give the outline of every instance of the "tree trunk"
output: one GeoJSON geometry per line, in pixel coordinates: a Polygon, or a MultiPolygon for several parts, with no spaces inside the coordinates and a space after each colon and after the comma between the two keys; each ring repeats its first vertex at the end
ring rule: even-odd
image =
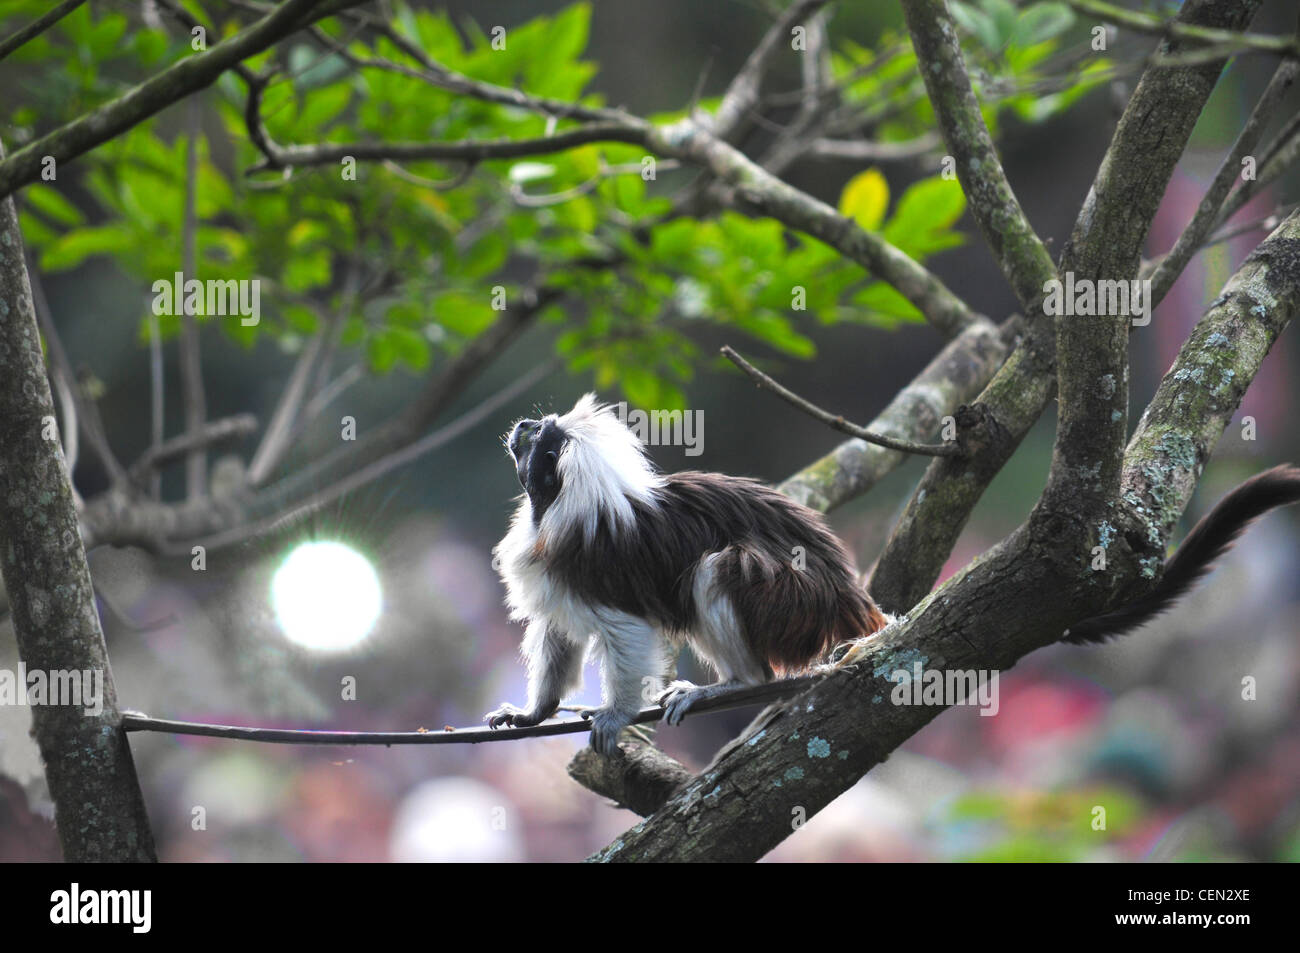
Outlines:
{"type": "Polygon", "coordinates": [[[100,680],[102,711],[87,715],[85,705],[33,704],[33,732],[44,761],[64,857],[67,861],[156,861],[145,806],[119,712],[72,493],[54,420],[53,400],[46,375],[14,201],[7,197],[0,205],[0,567],[11,603],[19,655],[28,673],[79,673],[100,680]]]}

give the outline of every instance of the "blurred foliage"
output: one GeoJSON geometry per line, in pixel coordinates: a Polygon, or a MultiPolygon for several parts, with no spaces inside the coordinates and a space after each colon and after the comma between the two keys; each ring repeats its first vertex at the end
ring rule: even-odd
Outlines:
{"type": "Polygon", "coordinates": [[[971,828],[986,845],[963,856],[962,860],[977,862],[1070,862],[1087,860],[1101,847],[1121,840],[1133,830],[1142,815],[1142,804],[1130,791],[1117,787],[1051,792],[1034,791],[1014,792],[978,791],[962,796],[950,808],[948,822],[957,828],[971,828]],[[1105,829],[1094,829],[1098,808],[1104,808],[1105,829]]]}
{"type": "MultiPolygon", "coordinates": [[[[516,302],[528,275],[568,289],[581,308],[552,306],[542,319],[561,327],[557,346],[570,368],[644,406],[677,407],[701,357],[692,333],[702,322],[736,328],[784,355],[812,358],[815,345],[799,327],[804,309],[825,323],[855,321],[890,327],[922,318],[903,297],[815,239],[728,212],[705,221],[674,217],[667,175],[649,175],[641,148],[616,144],[590,145],[527,161],[483,161],[466,177],[458,163],[359,164],[354,182],[328,167],[245,174],[261,158],[245,126],[246,89],[228,72],[202,95],[197,150],[197,274],[186,279],[260,279],[263,322],[247,328],[235,317],[220,320],[224,332],[249,347],[265,334],[290,347],[341,313],[341,345],[362,355],[376,374],[401,366],[418,371],[464,347],[497,319],[493,304],[516,302]]],[[[335,48],[302,34],[245,62],[253,71],[274,72],[260,110],[269,135],[279,144],[478,140],[542,136],[559,125],[536,113],[442,90],[395,70],[357,66],[340,53],[413,65],[388,37],[358,40],[354,24],[332,19],[322,26],[335,48]]],[[[103,145],[75,165],[83,191],[74,202],[64,181],[26,188],[23,230],[44,271],[63,272],[101,255],[144,284],[170,279],[181,267],[190,123],[174,109],[103,145]]],[[[22,105],[11,117],[23,141],[121,94],[133,83],[192,52],[188,30],[149,28],[104,5],[86,4],[14,56],[43,67],[25,72],[22,105]]],[[[585,2],[511,28],[502,50],[475,23],[395,2],[392,28],[444,66],[474,79],[593,107],[603,103],[588,88],[597,67],[584,59],[592,10],[585,2]]],[[[1060,111],[1089,88],[1088,72],[1105,66],[1094,56],[1081,83],[1047,98],[1030,91],[1073,18],[1060,2],[1015,8],[1005,0],[954,5],[985,97],[985,118],[993,128],[1006,110],[1034,122],[1060,111]]],[[[885,35],[875,50],[840,39],[831,65],[847,112],[865,120],[882,142],[908,139],[933,129],[933,117],[906,37],[885,35]]],[[[959,244],[965,201],[958,183],[934,176],[909,185],[890,208],[890,186],[879,169],[867,169],[845,185],[839,209],[920,261],[959,244]]],[[[183,5],[201,23],[216,15],[209,44],[237,29],[237,9],[210,10],[189,1],[183,5]]],[[[0,25],[5,32],[41,11],[41,2],[17,2],[0,25]]],[[[177,332],[177,318],[160,316],[163,336],[177,332]]]]}

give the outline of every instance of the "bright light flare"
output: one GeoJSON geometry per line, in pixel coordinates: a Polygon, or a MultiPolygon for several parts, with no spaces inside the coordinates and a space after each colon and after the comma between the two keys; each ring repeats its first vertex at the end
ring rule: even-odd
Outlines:
{"type": "Polygon", "coordinates": [[[271,583],[271,601],[278,621],[285,635],[291,642],[313,651],[337,652],[355,648],[369,634],[380,614],[382,601],[381,588],[375,570],[365,557],[345,544],[331,541],[316,541],[302,544],[293,549],[275,573],[271,583]]]}

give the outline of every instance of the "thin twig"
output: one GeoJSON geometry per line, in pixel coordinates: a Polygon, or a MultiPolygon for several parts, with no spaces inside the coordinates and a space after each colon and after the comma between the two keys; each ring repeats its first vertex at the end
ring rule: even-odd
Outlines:
{"type": "Polygon", "coordinates": [[[867,442],[900,452],[931,456],[963,456],[960,448],[956,443],[936,444],[922,444],[871,432],[846,420],[841,416],[829,413],[796,394],[750,364],[729,346],[723,346],[720,352],[760,386],[771,391],[798,409],[837,430],[867,442]]]}
{"type": "Polygon", "coordinates": [[[453,421],[419,439],[372,462],[275,515],[209,537],[164,548],[166,554],[187,554],[194,543],[202,545],[210,551],[236,544],[283,527],[333,501],[378,479],[458,437],[500,407],[528,389],[557,368],[560,362],[554,359],[539,364],[508,387],[486,399],[453,421]]]}
{"type": "Polygon", "coordinates": [[[21,28],[0,42],[0,60],[39,35],[59,20],[83,4],[86,0],[65,0],[25,27],[21,28]]]}
{"type": "Polygon", "coordinates": [[[228,441],[244,437],[256,431],[258,425],[256,416],[246,413],[206,422],[197,432],[186,433],[149,448],[128,470],[129,478],[137,484],[142,484],[146,475],[154,473],[169,463],[199,447],[205,448],[228,441]]]}
{"type": "MultiPolygon", "coordinates": [[[[201,343],[197,318],[187,296],[181,310],[181,324],[178,342],[182,398],[186,433],[193,438],[200,434],[206,421],[207,405],[202,373],[201,343]]],[[[197,240],[198,225],[197,200],[199,170],[198,161],[198,140],[200,129],[199,97],[195,96],[189,100],[189,126],[186,139],[186,179],[182,231],[182,269],[189,279],[198,279],[197,240]]],[[[186,498],[190,500],[200,499],[207,494],[207,458],[205,446],[196,440],[189,451],[186,462],[186,498]]]]}
{"type": "Polygon", "coordinates": [[[54,322],[38,269],[29,267],[28,272],[34,307],[41,332],[45,340],[51,366],[57,376],[66,379],[76,406],[78,424],[88,443],[102,463],[112,485],[116,487],[126,483],[126,471],[112,449],[96,405],[80,386],[80,380],[71,363],[54,322]]]}
{"type": "MultiPolygon", "coordinates": [[[[546,722],[532,727],[494,729],[483,727],[392,732],[285,729],[217,725],[152,718],[140,712],[123,711],[122,726],[127,732],[152,732],[211,737],[268,743],[332,745],[425,745],[474,744],[577,733],[591,730],[591,720],[584,718],[546,722]]],[[[824,673],[779,680],[702,699],[690,708],[690,715],[754,706],[797,695],[811,688],[824,678],[824,673]]],[[[640,711],[631,724],[645,724],[660,721],[665,713],[663,707],[653,706],[640,711]]]]}
{"type": "Polygon", "coordinates": [[[1286,58],[1279,66],[1242,128],[1232,148],[1224,158],[1208,190],[1198,205],[1191,221],[1179,236],[1170,252],[1164,257],[1153,275],[1149,306],[1153,309],[1161,302],[1213,229],[1225,200],[1241,173],[1243,159],[1252,153],[1272,115],[1282,102],[1300,72],[1300,62],[1286,58]]]}

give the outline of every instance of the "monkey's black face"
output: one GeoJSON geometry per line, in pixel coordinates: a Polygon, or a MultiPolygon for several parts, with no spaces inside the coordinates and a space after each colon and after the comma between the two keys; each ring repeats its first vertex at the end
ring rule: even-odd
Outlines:
{"type": "Polygon", "coordinates": [[[514,460],[521,485],[530,498],[534,520],[539,521],[547,508],[555,501],[560,489],[560,477],[557,469],[559,456],[566,438],[564,431],[557,425],[555,415],[539,420],[525,419],[516,424],[508,439],[508,448],[514,460]]]}

